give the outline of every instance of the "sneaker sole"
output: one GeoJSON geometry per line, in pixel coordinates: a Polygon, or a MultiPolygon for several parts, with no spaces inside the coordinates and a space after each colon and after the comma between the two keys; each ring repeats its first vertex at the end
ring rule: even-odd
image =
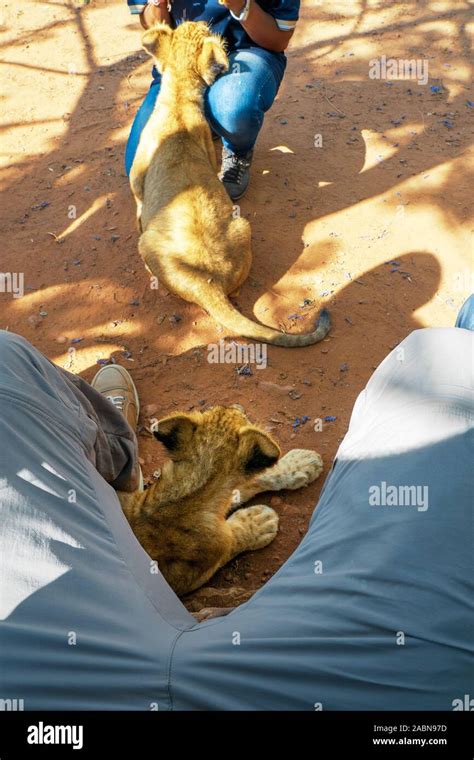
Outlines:
{"type": "Polygon", "coordinates": [[[224,182],[222,182],[223,185],[231,201],[236,201],[241,199],[246,194],[248,190],[248,185],[239,195],[235,196],[231,196],[226,187],[224,182]]]}

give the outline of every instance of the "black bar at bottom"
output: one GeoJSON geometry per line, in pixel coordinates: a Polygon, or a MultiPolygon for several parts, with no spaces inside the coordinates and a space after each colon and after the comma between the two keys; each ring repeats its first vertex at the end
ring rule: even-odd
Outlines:
{"type": "Polygon", "coordinates": [[[135,758],[186,751],[228,755],[241,750],[247,754],[258,745],[267,755],[274,748],[282,752],[287,745],[300,755],[305,753],[304,747],[313,747],[313,754],[322,760],[344,752],[349,757],[355,753],[376,758],[403,756],[417,758],[452,758],[458,760],[470,760],[474,757],[472,737],[472,716],[470,712],[179,712],[101,712],[0,712],[0,760],[16,760],[26,755],[32,757],[94,757],[106,750],[107,758],[128,756],[135,758]]]}

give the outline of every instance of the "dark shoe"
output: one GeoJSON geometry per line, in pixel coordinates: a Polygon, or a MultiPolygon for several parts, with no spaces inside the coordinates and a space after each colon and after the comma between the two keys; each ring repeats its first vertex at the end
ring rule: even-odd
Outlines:
{"type": "Polygon", "coordinates": [[[221,171],[219,177],[223,183],[231,199],[235,201],[243,197],[248,188],[250,177],[250,171],[253,155],[253,149],[242,156],[238,156],[234,153],[224,146],[223,150],[221,171]]]}

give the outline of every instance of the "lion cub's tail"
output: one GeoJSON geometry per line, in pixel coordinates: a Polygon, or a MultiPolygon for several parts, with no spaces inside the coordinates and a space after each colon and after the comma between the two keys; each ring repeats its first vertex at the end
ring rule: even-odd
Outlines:
{"type": "Polygon", "coordinates": [[[290,334],[284,333],[256,322],[244,316],[234,307],[225,294],[219,288],[210,288],[204,308],[216,321],[232,332],[233,335],[284,347],[302,347],[316,343],[325,338],[331,327],[329,312],[324,308],[320,313],[313,332],[301,334],[290,334]]]}
{"type": "MultiPolygon", "coordinates": [[[[204,309],[220,324],[229,330],[233,336],[246,338],[279,346],[290,347],[302,347],[316,343],[325,338],[331,327],[329,312],[324,308],[320,313],[313,332],[301,334],[292,334],[284,333],[256,322],[242,315],[233,305],[223,290],[215,283],[200,280],[198,284],[189,278],[189,272],[185,274],[181,271],[181,276],[176,278],[174,286],[168,283],[169,288],[186,300],[198,304],[204,309]]],[[[149,271],[153,273],[157,270],[154,258],[156,244],[153,231],[146,231],[139,238],[139,251],[149,271]]]]}

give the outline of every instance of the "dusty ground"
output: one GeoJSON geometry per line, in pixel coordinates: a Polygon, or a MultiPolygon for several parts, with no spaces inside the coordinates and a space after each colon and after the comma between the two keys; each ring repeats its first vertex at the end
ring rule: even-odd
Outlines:
{"type": "MultiPolygon", "coordinates": [[[[124,145],[130,125],[150,81],[150,64],[140,49],[139,24],[129,16],[124,0],[94,0],[88,5],[70,0],[32,1],[1,5],[3,88],[1,159],[3,175],[1,271],[25,274],[25,296],[0,293],[0,327],[21,333],[58,364],[91,379],[101,361],[114,358],[132,371],[145,409],[141,422],[180,409],[238,402],[277,436],[284,450],[297,446],[320,450],[328,469],[346,429],[355,398],[385,354],[412,330],[425,325],[452,325],[458,308],[471,289],[470,194],[472,184],[467,151],[472,131],[474,93],[470,90],[468,1],[303,0],[301,20],[291,46],[287,75],[258,142],[251,189],[240,208],[253,224],[254,266],[237,300],[241,309],[264,322],[291,330],[307,330],[322,303],[330,308],[334,325],[329,339],[317,346],[301,349],[269,348],[268,367],[240,376],[233,365],[207,363],[207,346],[224,335],[202,311],[163,291],[153,291],[138,255],[133,207],[123,166],[124,145]],[[428,60],[429,83],[369,79],[369,60],[381,56],[428,60]],[[336,417],[315,431],[315,418],[336,417]],[[295,427],[295,419],[305,416],[310,420],[295,427]]],[[[275,571],[300,542],[325,477],[304,491],[258,500],[273,504],[281,515],[281,533],[268,549],[236,559],[189,603],[191,608],[243,600],[275,571]]],[[[158,444],[142,433],[140,443],[146,479],[151,479],[163,456],[158,444]]]]}

